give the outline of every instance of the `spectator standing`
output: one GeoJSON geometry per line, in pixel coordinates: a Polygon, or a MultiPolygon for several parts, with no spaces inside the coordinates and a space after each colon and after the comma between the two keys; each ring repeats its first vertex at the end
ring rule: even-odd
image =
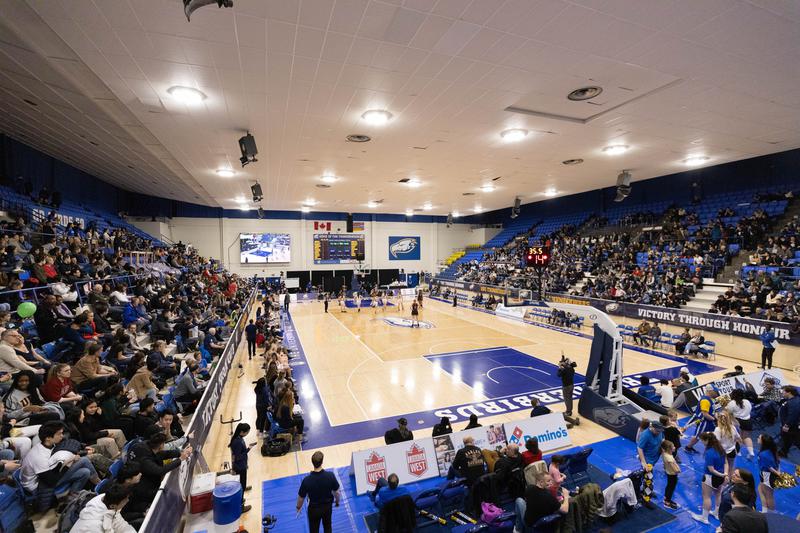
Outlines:
{"type": "Polygon", "coordinates": [[[573,401],[574,379],[576,364],[569,359],[562,356],[561,360],[559,363],[557,374],[561,378],[562,384],[562,393],[564,398],[566,411],[565,412],[566,416],[571,417],[573,413],[573,401]]]}
{"type": "Polygon", "coordinates": [[[781,455],[787,457],[792,446],[796,446],[800,448],[800,416],[800,400],[797,389],[793,386],[786,385],[782,388],[783,396],[785,401],[780,407],[779,412],[779,416],[781,423],[781,455]]]}
{"type": "Polygon", "coordinates": [[[249,319],[249,324],[245,328],[245,334],[247,342],[248,348],[248,359],[251,360],[256,354],[256,340],[258,332],[258,328],[255,324],[253,319],[249,319]]]}
{"type": "MultiPolygon", "coordinates": [[[[248,454],[256,443],[246,444],[244,438],[250,433],[250,425],[246,423],[239,423],[236,428],[229,444],[231,450],[232,460],[232,469],[235,474],[239,475],[243,492],[249,491],[252,487],[247,485],[248,454]]],[[[248,512],[251,508],[251,505],[245,505],[243,498],[242,503],[242,513],[248,512]]]]}
{"type": "Polygon", "coordinates": [[[324,455],[320,450],[312,454],[312,462],[313,470],[301,483],[296,504],[296,510],[299,517],[305,498],[308,498],[308,507],[307,511],[310,533],[319,533],[320,522],[323,527],[324,533],[332,533],[332,507],[334,503],[338,508],[340,499],[339,483],[333,473],[325,471],[322,467],[324,455]]]}
{"type": "Polygon", "coordinates": [[[771,369],[774,352],[775,352],[776,340],[772,325],[767,325],[765,329],[759,337],[762,343],[761,366],[762,369],[771,369]]]}
{"type": "Polygon", "coordinates": [[[681,471],[680,465],[676,462],[674,455],[676,451],[674,444],[668,440],[663,440],[660,445],[661,455],[664,464],[664,468],[667,479],[663,502],[664,506],[676,510],[680,507],[672,499],[678,480],[678,476],[681,471]]]}
{"type": "Polygon", "coordinates": [[[654,466],[661,455],[661,443],[664,439],[663,432],[664,428],[659,421],[651,421],[647,429],[642,430],[637,441],[637,453],[643,469],[647,469],[647,465],[654,466]]]}

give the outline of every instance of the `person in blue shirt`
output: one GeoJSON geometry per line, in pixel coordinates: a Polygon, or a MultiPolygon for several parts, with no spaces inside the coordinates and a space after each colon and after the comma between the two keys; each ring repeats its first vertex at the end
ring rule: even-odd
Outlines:
{"type": "Polygon", "coordinates": [[[774,489],[780,470],[777,450],[777,446],[771,436],[763,432],[759,437],[760,450],[758,456],[758,461],[760,473],[758,492],[761,498],[762,506],[762,512],[766,512],[775,511],[774,489]]]}
{"type": "Polygon", "coordinates": [[[249,319],[249,324],[245,328],[245,334],[247,342],[248,348],[248,359],[251,360],[256,354],[256,340],[258,332],[258,328],[255,324],[253,319],[249,319]]]}
{"type": "MultiPolygon", "coordinates": [[[[250,432],[250,425],[246,423],[239,423],[236,428],[229,444],[231,450],[232,462],[232,471],[240,476],[240,480],[243,491],[247,491],[251,489],[247,484],[248,454],[250,450],[256,443],[246,444],[244,439],[250,432]]],[[[251,505],[244,505],[244,498],[242,501],[242,513],[246,512],[251,509],[251,505]]]]}
{"type": "Polygon", "coordinates": [[[773,344],[776,338],[772,325],[767,325],[759,337],[762,343],[761,366],[762,369],[771,369],[773,357],[775,350],[773,344]]]}
{"type": "Polygon", "coordinates": [[[647,399],[656,403],[660,403],[660,396],[657,394],[654,386],[650,385],[650,381],[648,376],[640,376],[640,382],[641,384],[638,390],[639,394],[647,399]]]}
{"type": "Polygon", "coordinates": [[[637,442],[637,452],[643,468],[646,468],[646,465],[655,465],[661,456],[661,452],[660,447],[663,440],[663,425],[656,421],[652,421],[647,429],[642,431],[637,442]]]}
{"type": "Polygon", "coordinates": [[[723,485],[728,478],[728,464],[725,458],[725,451],[714,433],[706,432],[700,435],[699,440],[705,445],[704,464],[702,483],[702,494],[703,500],[702,515],[690,513],[693,519],[705,524],[709,524],[708,517],[710,513],[712,502],[712,496],[716,495],[716,504],[713,516],[718,517],[718,509],[721,499],[720,494],[723,485]]]}
{"type": "Polygon", "coordinates": [[[369,494],[370,498],[378,509],[382,508],[391,501],[397,498],[410,494],[406,488],[399,485],[399,477],[394,473],[389,475],[388,479],[381,477],[377,481],[375,490],[369,494]],[[380,491],[385,488],[386,490],[380,491]]]}

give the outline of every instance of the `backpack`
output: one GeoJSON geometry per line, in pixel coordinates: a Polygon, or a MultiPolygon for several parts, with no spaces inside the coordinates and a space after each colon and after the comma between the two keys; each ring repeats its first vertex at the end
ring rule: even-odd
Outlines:
{"type": "Polygon", "coordinates": [[[493,524],[503,513],[503,509],[500,508],[492,503],[488,502],[481,502],[481,520],[488,524],[493,524]]]}
{"type": "Polygon", "coordinates": [[[261,455],[264,456],[277,457],[285,455],[290,451],[291,445],[291,441],[288,441],[282,438],[273,438],[275,439],[265,440],[261,447],[261,455]]]}
{"type": "Polygon", "coordinates": [[[70,496],[65,508],[59,517],[58,522],[57,533],[68,533],[72,528],[79,518],[80,513],[90,500],[98,495],[92,491],[83,490],[72,496],[70,496]]]}

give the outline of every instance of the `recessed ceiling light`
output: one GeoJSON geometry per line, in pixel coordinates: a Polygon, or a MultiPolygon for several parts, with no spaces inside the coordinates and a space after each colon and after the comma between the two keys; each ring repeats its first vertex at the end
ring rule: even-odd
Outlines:
{"type": "Polygon", "coordinates": [[[545,190],[544,195],[548,197],[553,197],[557,195],[558,193],[559,192],[555,189],[553,188],[549,188],[545,190]]]}
{"type": "Polygon", "coordinates": [[[689,166],[695,166],[700,165],[704,163],[710,159],[709,157],[705,156],[693,156],[683,160],[683,163],[689,166]]]}
{"type": "Polygon", "coordinates": [[[596,86],[588,86],[572,90],[567,96],[568,99],[574,101],[583,101],[591,99],[596,97],[600,95],[603,91],[602,87],[596,86]]]}
{"type": "Polygon", "coordinates": [[[368,110],[361,115],[362,119],[368,123],[377,126],[384,125],[389,122],[392,117],[391,113],[385,110],[380,110],[375,109],[371,110],[368,110]]]}
{"type": "Polygon", "coordinates": [[[421,186],[423,184],[416,178],[411,178],[405,183],[408,187],[413,188],[417,188],[421,186]]]}
{"type": "Polygon", "coordinates": [[[619,155],[626,152],[630,148],[626,145],[609,145],[602,149],[603,153],[610,155],[619,155]]]}
{"type": "Polygon", "coordinates": [[[309,206],[304,205],[302,206],[301,207],[301,212],[305,213],[309,213],[311,211],[311,207],[309,206]]]}
{"type": "Polygon", "coordinates": [[[433,208],[432,204],[429,202],[427,202],[422,205],[423,210],[428,211],[432,210],[433,208]]]}
{"type": "Polygon", "coordinates": [[[311,198],[307,198],[303,203],[304,205],[309,206],[314,206],[318,203],[317,202],[315,199],[311,198]]]}
{"type": "Polygon", "coordinates": [[[502,139],[507,142],[515,142],[519,141],[523,139],[528,135],[528,131],[524,129],[509,129],[501,132],[500,134],[502,139]]]}
{"type": "Polygon", "coordinates": [[[234,176],[235,172],[231,169],[223,168],[221,168],[216,170],[217,175],[224,178],[229,178],[234,176]]]}
{"type": "Polygon", "coordinates": [[[584,160],[580,158],[576,158],[572,159],[569,159],[562,161],[562,164],[567,165],[575,165],[580,164],[584,162],[584,160]]]}
{"type": "Polygon", "coordinates": [[[494,185],[489,184],[485,184],[480,187],[480,190],[483,192],[492,192],[496,189],[494,185]]]}
{"type": "Polygon", "coordinates": [[[379,203],[374,201],[370,201],[367,203],[367,207],[372,208],[377,208],[379,205],[379,203]]]}
{"type": "Polygon", "coordinates": [[[202,92],[194,88],[182,86],[173,86],[166,91],[174,98],[186,104],[197,104],[201,103],[206,99],[206,95],[202,92]]]}
{"type": "Polygon", "coordinates": [[[339,179],[334,175],[328,174],[321,176],[321,180],[325,183],[333,183],[337,181],[339,179]]]}
{"type": "Polygon", "coordinates": [[[346,137],[346,141],[350,142],[363,143],[371,141],[371,137],[367,135],[361,134],[351,134],[346,137]]]}
{"type": "Polygon", "coordinates": [[[408,208],[405,212],[405,216],[408,217],[412,217],[414,213],[413,214],[413,210],[409,209],[408,208]]]}
{"type": "Polygon", "coordinates": [[[245,197],[241,195],[240,195],[236,197],[235,200],[238,203],[246,203],[247,201],[245,197]]]}
{"type": "Polygon", "coordinates": [[[453,218],[457,218],[460,217],[460,213],[457,211],[452,211],[451,215],[452,215],[453,218]]]}

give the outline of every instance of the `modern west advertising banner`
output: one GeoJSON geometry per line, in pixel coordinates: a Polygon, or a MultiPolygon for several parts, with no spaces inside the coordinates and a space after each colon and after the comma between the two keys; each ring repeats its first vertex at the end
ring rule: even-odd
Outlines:
{"type": "Polygon", "coordinates": [[[420,260],[421,256],[421,238],[418,236],[388,236],[389,261],[395,261],[420,260]]]}
{"type": "MultiPolygon", "coordinates": [[[[728,396],[732,390],[737,389],[748,390],[753,392],[758,395],[762,393],[764,388],[763,383],[764,379],[769,376],[775,379],[776,387],[779,388],[784,384],[782,371],[779,369],[772,369],[768,370],[761,370],[743,375],[720,379],[711,383],[720,394],[720,396],[728,396]]],[[[684,391],[685,405],[686,410],[693,412],[698,404],[700,398],[703,394],[703,388],[708,384],[704,384],[684,391]]]]}
{"type": "Polygon", "coordinates": [[[401,485],[439,476],[439,472],[435,465],[436,456],[432,438],[428,437],[410,441],[353,452],[351,462],[356,481],[357,494],[363,494],[374,489],[378,479],[382,477],[388,478],[389,474],[394,473],[398,476],[401,485]]]}
{"type": "Polygon", "coordinates": [[[494,450],[506,444],[506,438],[502,424],[490,425],[492,426],[481,427],[455,432],[450,434],[433,437],[435,449],[439,475],[446,476],[457,452],[464,447],[463,439],[468,436],[473,437],[475,446],[484,449],[494,450]]]}
{"type": "Polygon", "coordinates": [[[505,423],[504,427],[508,443],[519,445],[523,450],[526,441],[533,437],[537,437],[539,448],[542,452],[546,452],[571,445],[571,439],[562,413],[551,413],[549,414],[505,423]]]}

